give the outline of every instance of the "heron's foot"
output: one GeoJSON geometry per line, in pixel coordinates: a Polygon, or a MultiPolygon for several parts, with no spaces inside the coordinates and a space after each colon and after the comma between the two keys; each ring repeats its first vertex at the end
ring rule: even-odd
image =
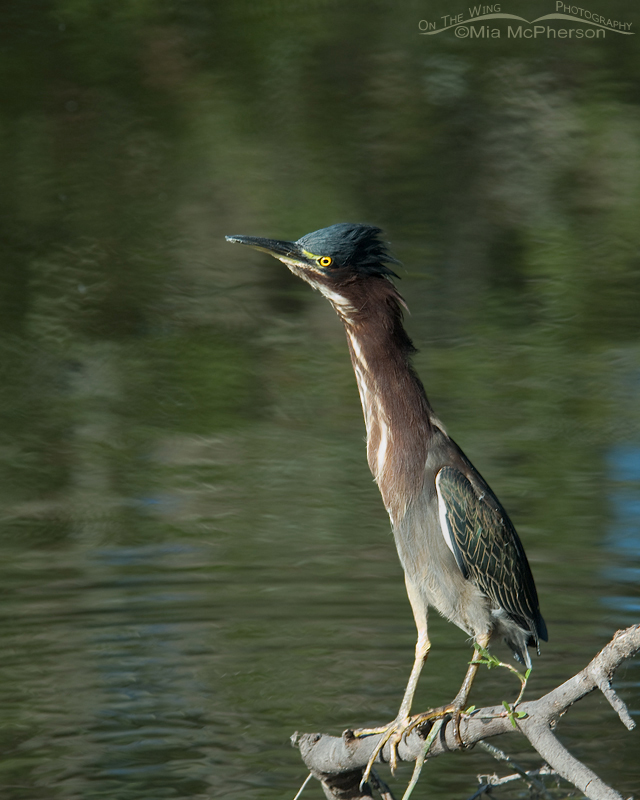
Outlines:
{"type": "Polygon", "coordinates": [[[453,705],[449,704],[449,705],[444,706],[428,710],[429,711],[415,715],[412,717],[405,733],[408,734],[417,728],[420,728],[427,724],[444,717],[453,713],[454,709],[453,705]]]}
{"type": "Polygon", "coordinates": [[[392,774],[395,774],[398,761],[398,747],[404,738],[416,728],[420,727],[450,714],[453,710],[452,706],[439,707],[412,717],[406,716],[397,718],[387,726],[378,728],[362,729],[353,732],[356,737],[382,734],[371,755],[364,771],[361,786],[368,781],[374,763],[388,742],[390,749],[389,763],[392,774]]]}
{"type": "Polygon", "coordinates": [[[357,738],[384,733],[391,727],[387,725],[374,728],[369,728],[357,729],[352,731],[353,735],[357,738]]]}
{"type": "Polygon", "coordinates": [[[374,764],[384,747],[389,743],[390,745],[390,754],[389,763],[392,774],[395,774],[398,758],[397,753],[397,749],[411,723],[411,718],[408,716],[397,718],[387,726],[376,728],[360,729],[353,732],[356,737],[382,734],[371,755],[364,771],[362,780],[360,785],[363,786],[369,779],[374,764]]]}
{"type": "Polygon", "coordinates": [[[462,708],[455,707],[452,712],[452,721],[453,735],[456,742],[458,746],[462,749],[466,749],[467,745],[463,740],[460,731],[460,723],[462,715],[462,708]]]}
{"type": "Polygon", "coordinates": [[[436,720],[447,716],[451,717],[454,738],[457,744],[461,749],[465,749],[467,746],[462,739],[460,732],[460,722],[463,715],[463,707],[456,697],[453,703],[439,708],[430,710],[422,714],[415,715],[407,729],[405,735],[409,733],[415,728],[419,728],[428,723],[432,723],[436,720]]]}

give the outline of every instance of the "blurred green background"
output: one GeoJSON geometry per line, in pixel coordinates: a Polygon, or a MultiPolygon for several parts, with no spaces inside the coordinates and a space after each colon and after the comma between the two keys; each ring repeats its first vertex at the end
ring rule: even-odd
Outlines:
{"type": "MultiPolygon", "coordinates": [[[[8,800],[204,798],[292,798],[307,773],[288,739],[294,730],[340,732],[344,727],[385,723],[395,716],[413,658],[415,630],[384,508],[366,467],[361,410],[341,327],[330,306],[270,257],[225,244],[225,233],[289,239],[342,220],[378,224],[403,263],[401,289],[412,311],[406,324],[420,351],[415,361],[436,411],[505,504],[528,550],[551,639],[535,665],[527,697],[539,695],[583,667],[615,630],[640,620],[640,44],[636,35],[591,40],[509,39],[489,40],[419,35],[419,21],[468,10],[445,3],[158,0],[34,0],[4,5],[0,15],[0,161],[1,165],[0,382],[0,794],[8,800]]],[[[638,733],[627,733],[602,697],[592,696],[570,712],[558,727],[563,742],[625,796],[640,791],[638,733]]],[[[420,685],[415,710],[451,700],[471,652],[462,632],[432,615],[432,655],[420,685]]],[[[466,798],[475,792],[477,773],[508,772],[485,754],[475,752],[430,763],[413,797],[466,798]]],[[[507,676],[484,671],[474,689],[474,703],[497,703],[518,693],[507,676]]],[[[640,711],[638,661],[621,668],[615,683],[636,717],[640,711]]],[[[532,18],[555,11],[555,3],[527,0],[501,10],[532,18]]],[[[640,26],[637,3],[608,2],[610,17],[640,26]]],[[[539,761],[515,735],[500,743],[528,768],[539,761]]],[[[399,792],[411,773],[405,766],[394,783],[399,792]]],[[[304,796],[322,796],[317,783],[304,796]]],[[[519,787],[498,796],[521,797],[519,787]]]]}

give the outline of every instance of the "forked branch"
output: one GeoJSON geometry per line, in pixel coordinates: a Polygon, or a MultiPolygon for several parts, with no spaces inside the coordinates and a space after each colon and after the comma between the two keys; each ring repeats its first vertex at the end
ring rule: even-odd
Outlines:
{"type": "MultiPolygon", "coordinates": [[[[554,735],[553,731],[560,717],[576,702],[594,690],[600,689],[629,731],[636,726],[624,703],[611,687],[611,680],[615,671],[624,660],[640,652],[640,624],[617,633],[583,670],[538,700],[521,703],[517,709],[527,715],[516,719],[501,706],[479,709],[462,718],[460,729],[463,741],[469,746],[498,735],[520,731],[555,773],[566,779],[592,800],[623,800],[621,795],[602,781],[593,771],[572,756],[554,735]]],[[[351,731],[345,731],[341,738],[320,734],[295,734],[291,741],[300,749],[303,760],[313,775],[321,781],[328,800],[365,800],[372,797],[370,786],[359,787],[363,772],[379,736],[355,737],[351,731]]],[[[426,731],[415,730],[398,747],[398,759],[411,762],[423,756],[426,731]]],[[[459,749],[452,730],[453,726],[449,723],[442,726],[428,753],[428,759],[459,749]]],[[[390,754],[388,745],[381,750],[379,760],[388,761],[390,754]]]]}

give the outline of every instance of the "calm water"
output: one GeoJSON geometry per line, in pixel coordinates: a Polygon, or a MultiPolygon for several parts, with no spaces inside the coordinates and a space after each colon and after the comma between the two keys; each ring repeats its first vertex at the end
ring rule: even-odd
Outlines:
{"type": "MultiPolygon", "coordinates": [[[[362,417],[342,330],[329,305],[267,256],[225,245],[225,233],[292,238],[337,221],[367,221],[382,226],[403,264],[401,288],[412,311],[406,323],[420,351],[415,361],[436,410],[509,510],[527,547],[551,637],[533,671],[528,697],[544,693],[585,665],[617,629],[640,621],[640,64],[635,36],[592,41],[484,41],[419,35],[417,21],[451,13],[451,3],[357,5],[280,3],[121,2],[106,5],[87,2],[18,5],[0,19],[2,69],[0,339],[0,631],[0,792],[6,800],[205,798],[292,798],[307,773],[288,739],[294,731],[328,731],[388,721],[395,715],[412,662],[415,630],[385,512],[366,466],[362,417]]],[[[628,733],[600,695],[573,708],[558,728],[563,742],[625,796],[640,792],[639,733],[628,733]]],[[[456,692],[471,652],[461,631],[432,616],[433,649],[415,708],[445,703],[456,692]]],[[[431,763],[414,797],[465,798],[474,793],[477,773],[506,772],[483,753],[431,763]]],[[[518,691],[494,671],[479,675],[473,702],[499,703],[518,691]]],[[[619,670],[615,683],[636,718],[640,711],[640,673],[637,659],[619,670]]],[[[514,736],[500,743],[526,766],[538,765],[526,743],[514,736]]],[[[607,8],[618,19],[640,24],[634,4],[613,2],[607,8]]],[[[554,10],[532,2],[513,11],[529,18],[554,10]]],[[[411,771],[406,766],[395,782],[399,794],[411,771]]],[[[513,787],[499,797],[521,797],[513,787]]],[[[316,784],[304,796],[320,798],[316,784]]]]}

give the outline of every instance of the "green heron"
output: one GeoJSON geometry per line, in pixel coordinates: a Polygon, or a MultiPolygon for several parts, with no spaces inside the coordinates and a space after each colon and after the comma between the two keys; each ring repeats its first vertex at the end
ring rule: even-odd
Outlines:
{"type": "MultiPolygon", "coordinates": [[[[403,326],[404,301],[391,280],[396,275],[388,265],[396,262],[380,239],[381,229],[367,225],[343,223],[312,232],[293,242],[245,236],[227,236],[227,241],[247,245],[272,255],[327,298],[343,322],[366,424],[368,462],[389,515],[418,632],[414,664],[396,720],[379,731],[385,732],[368,765],[365,778],[385,741],[391,740],[391,766],[395,768],[397,745],[405,733],[433,713],[410,717],[415,688],[431,647],[427,630],[427,613],[430,605],[472,637],[481,648],[486,648],[493,633],[502,636],[518,661],[531,668],[528,646],[539,650],[539,639],[548,640],[533,578],[520,538],[498,499],[437,418],[410,360],[415,349],[403,326]]],[[[479,664],[473,659],[454,702],[439,711],[453,714],[456,728],[479,664]]]]}

